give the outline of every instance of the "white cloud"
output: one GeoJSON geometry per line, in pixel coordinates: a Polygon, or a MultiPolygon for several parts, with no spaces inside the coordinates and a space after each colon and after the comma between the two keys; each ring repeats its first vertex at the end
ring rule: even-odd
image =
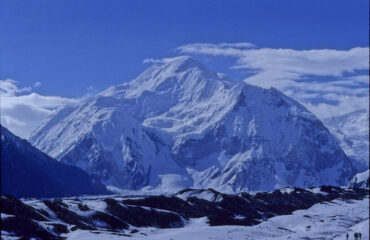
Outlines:
{"type": "Polygon", "coordinates": [[[328,117],[335,116],[339,114],[347,113],[356,110],[364,108],[368,109],[369,97],[369,96],[358,97],[358,96],[343,95],[333,94],[332,97],[335,98],[338,103],[336,104],[331,104],[320,102],[322,103],[314,104],[308,101],[306,103],[304,100],[303,104],[315,114],[323,119],[328,117]]]}
{"type": "Polygon", "coordinates": [[[227,47],[220,47],[221,44],[202,44],[196,43],[181,46],[176,50],[185,53],[204,54],[218,56],[228,56],[237,58],[235,68],[255,69],[264,72],[291,73],[299,76],[307,74],[325,76],[340,76],[346,72],[352,72],[356,70],[368,69],[368,54],[369,48],[353,48],[349,50],[336,50],[332,49],[306,50],[280,49],[265,48],[253,49],[241,49],[237,47],[231,47],[236,44],[231,44],[227,47]]]}
{"type": "Polygon", "coordinates": [[[13,95],[31,91],[31,87],[18,88],[16,84],[17,83],[15,80],[9,79],[5,79],[7,80],[0,80],[0,94],[3,96],[11,96],[13,95]]]}
{"type": "Polygon", "coordinates": [[[257,47],[253,44],[248,42],[241,42],[239,43],[221,43],[217,44],[205,43],[194,43],[181,46],[176,49],[177,51],[189,53],[207,54],[214,55],[220,55],[231,56],[235,55],[238,56],[243,50],[248,49],[254,48],[257,47]]]}
{"type": "Polygon", "coordinates": [[[98,90],[93,86],[91,85],[85,88],[86,92],[83,97],[86,98],[84,97],[88,97],[92,96],[98,92],[98,90]]]}
{"type": "Polygon", "coordinates": [[[36,88],[41,86],[42,84],[42,83],[38,81],[39,82],[35,82],[33,86],[36,88]]]}
{"type": "Polygon", "coordinates": [[[216,46],[224,48],[242,48],[240,49],[247,48],[253,48],[257,47],[253,44],[248,42],[241,42],[237,43],[224,43],[216,44],[216,46]]]}
{"type": "Polygon", "coordinates": [[[27,139],[32,131],[41,123],[43,119],[55,110],[55,109],[64,105],[73,103],[77,100],[55,96],[43,96],[31,91],[32,87],[19,88],[16,81],[8,79],[6,80],[0,80],[0,96],[1,124],[6,127],[15,134],[23,138],[27,139]]]}
{"type": "Polygon", "coordinates": [[[369,76],[362,72],[369,70],[368,61],[369,63],[369,47],[358,47],[347,50],[323,49],[304,50],[284,49],[262,48],[244,48],[236,47],[234,43],[229,45],[202,43],[203,44],[195,43],[181,46],[176,49],[178,52],[190,54],[200,54],[210,56],[231,57],[234,63],[232,69],[242,69],[254,74],[245,79],[246,82],[266,88],[274,87],[301,102],[317,115],[322,118],[341,114],[361,108],[368,108],[369,76]]]}
{"type": "Polygon", "coordinates": [[[204,54],[207,55],[219,56],[240,57],[242,54],[244,50],[239,48],[227,47],[222,47],[221,48],[219,44],[201,43],[192,43],[194,44],[189,44],[181,46],[176,49],[176,51],[184,53],[204,54]]]}
{"type": "Polygon", "coordinates": [[[171,62],[177,59],[180,59],[184,57],[185,56],[177,56],[179,57],[165,58],[159,59],[147,58],[143,60],[143,63],[147,63],[158,64],[171,62]]]}
{"type": "Polygon", "coordinates": [[[160,59],[147,58],[143,60],[143,63],[162,63],[164,62],[160,59]]]}

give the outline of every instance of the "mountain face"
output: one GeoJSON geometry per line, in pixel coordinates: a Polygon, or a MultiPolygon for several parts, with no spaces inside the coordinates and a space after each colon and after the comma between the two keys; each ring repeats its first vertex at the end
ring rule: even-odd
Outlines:
{"type": "Polygon", "coordinates": [[[206,188],[211,187],[221,191],[262,190],[270,190],[287,186],[310,187],[324,184],[337,185],[346,185],[354,173],[351,163],[324,125],[303,106],[274,89],[264,89],[238,81],[217,73],[188,57],[179,57],[159,64],[155,64],[131,82],[112,87],[94,96],[63,108],[45,120],[33,134],[30,140],[33,145],[62,162],[77,166],[88,172],[98,175],[105,184],[128,189],[155,188],[163,191],[182,189],[187,187],[206,188]]]}
{"type": "Polygon", "coordinates": [[[53,197],[72,196],[84,194],[103,194],[108,192],[103,184],[99,180],[91,178],[79,168],[73,166],[69,166],[59,162],[36,149],[25,140],[21,139],[13,134],[5,128],[1,126],[1,194],[10,194],[17,197],[53,197]]]}
{"type": "Polygon", "coordinates": [[[366,171],[369,167],[369,113],[367,109],[362,109],[357,111],[351,112],[343,115],[330,118],[326,119],[323,121],[330,131],[336,138],[347,156],[351,158],[354,166],[358,172],[366,171]]]}

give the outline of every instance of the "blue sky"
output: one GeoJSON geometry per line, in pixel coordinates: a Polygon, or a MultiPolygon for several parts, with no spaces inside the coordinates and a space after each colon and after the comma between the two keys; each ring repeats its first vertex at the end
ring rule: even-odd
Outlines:
{"type": "Polygon", "coordinates": [[[368,46],[368,1],[357,0],[353,1],[309,1],[299,0],[287,1],[265,0],[245,1],[172,1],[151,0],[127,1],[114,1],[92,0],[87,1],[63,0],[3,0],[1,4],[2,27],[0,31],[1,39],[1,77],[15,79],[23,85],[31,85],[35,82],[42,82],[41,93],[62,95],[70,97],[81,96],[89,85],[100,89],[132,79],[148,66],[142,64],[143,59],[150,57],[155,58],[174,56],[173,50],[180,45],[197,42],[217,43],[224,42],[250,42],[262,47],[303,49],[322,48],[347,49],[359,46],[368,46]]]}
{"type": "MultiPolygon", "coordinates": [[[[369,87],[364,76],[368,74],[368,69],[358,66],[364,59],[364,53],[369,45],[368,29],[369,9],[367,0],[346,1],[338,0],[329,1],[325,0],[251,0],[237,1],[161,0],[111,1],[95,0],[84,1],[66,0],[2,0],[0,4],[0,18],[1,22],[0,35],[0,79],[12,79],[3,86],[13,86],[13,95],[19,96],[35,93],[41,96],[57,96],[61,103],[82,97],[90,92],[100,91],[112,85],[126,82],[134,78],[150,65],[142,63],[144,59],[150,58],[157,59],[185,54],[189,54],[218,71],[225,72],[243,80],[249,77],[251,73],[262,68],[250,62],[251,52],[233,55],[225,51],[225,47],[217,44],[222,43],[240,43],[247,42],[253,44],[258,56],[265,56],[262,62],[272,64],[265,59],[277,53],[278,49],[290,49],[295,57],[292,61],[303,58],[309,61],[314,53],[306,53],[301,50],[324,49],[335,50],[327,62],[328,66],[349,65],[353,68],[333,69],[333,72],[310,72],[304,69],[293,76],[287,75],[293,69],[286,69],[278,74],[281,78],[275,79],[274,85],[268,81],[260,85],[264,86],[269,84],[294,97],[303,94],[294,87],[286,88],[280,80],[287,78],[296,83],[311,75],[310,82],[324,82],[334,76],[336,81],[342,81],[347,77],[363,77],[359,84],[364,88],[369,87]],[[194,47],[193,43],[204,43],[213,44],[212,49],[220,48],[223,52],[217,54],[203,51],[205,46],[194,47]],[[350,63],[335,60],[346,53],[350,63]],[[355,48],[362,48],[360,53],[350,50],[355,48]],[[240,68],[240,61],[246,61],[240,68]],[[352,56],[353,51],[358,55],[352,56]]],[[[266,73],[277,74],[270,69],[262,69],[264,74],[250,79],[251,83],[260,83],[262,77],[269,77],[266,73]]],[[[319,100],[321,92],[315,92],[317,96],[311,98],[307,105],[313,104],[319,100]]],[[[240,47],[230,46],[228,48],[240,50],[240,47]]],[[[51,110],[52,106],[42,110],[51,110]]]]}

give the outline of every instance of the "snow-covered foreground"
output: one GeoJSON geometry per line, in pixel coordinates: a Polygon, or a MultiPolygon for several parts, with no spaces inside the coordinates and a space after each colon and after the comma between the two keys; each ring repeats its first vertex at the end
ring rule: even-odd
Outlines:
{"type": "Polygon", "coordinates": [[[120,235],[113,235],[106,232],[94,232],[78,230],[67,235],[67,239],[77,239],[81,240],[86,239],[96,240],[105,239],[143,239],[174,240],[221,239],[303,239],[345,239],[346,232],[350,235],[349,239],[353,239],[353,232],[362,232],[362,239],[369,239],[369,197],[360,200],[345,201],[343,200],[335,200],[329,203],[323,203],[317,204],[306,210],[300,210],[296,211],[291,215],[280,216],[274,217],[258,225],[252,226],[222,226],[210,227],[207,223],[207,218],[192,219],[185,227],[172,229],[138,228],[139,232],[131,234],[131,237],[120,235]]]}
{"type": "Polygon", "coordinates": [[[132,196],[122,195],[90,196],[73,197],[58,199],[17,199],[9,195],[1,196],[1,207],[2,239],[40,239],[55,240],[78,239],[144,239],[249,239],[340,239],[345,233],[362,232],[364,239],[368,239],[368,232],[367,228],[369,216],[369,189],[328,186],[316,188],[303,189],[297,188],[285,188],[269,192],[229,194],[221,193],[211,189],[185,189],[173,195],[132,196]]]}

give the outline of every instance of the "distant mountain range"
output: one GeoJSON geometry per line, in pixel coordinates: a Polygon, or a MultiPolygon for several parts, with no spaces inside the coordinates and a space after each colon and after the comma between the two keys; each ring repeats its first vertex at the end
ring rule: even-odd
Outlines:
{"type": "Polygon", "coordinates": [[[4,127],[0,125],[1,129],[1,194],[10,194],[17,197],[57,197],[74,196],[88,194],[105,194],[109,193],[104,185],[98,179],[90,177],[82,170],[76,167],[64,164],[53,159],[35,148],[28,142],[14,135],[4,127]]]}
{"type": "Polygon", "coordinates": [[[248,191],[271,190],[287,186],[309,187],[323,185],[346,185],[355,173],[355,169],[337,142],[320,120],[300,104],[275,89],[263,89],[228,77],[213,71],[189,57],[183,56],[153,65],[131,82],[112,87],[96,95],[61,109],[44,121],[32,135],[30,141],[33,145],[63,163],[76,166],[91,174],[97,175],[104,184],[126,189],[156,189],[162,191],[174,191],[190,187],[201,188],[212,188],[222,191],[248,191]]]}
{"type": "Polygon", "coordinates": [[[358,172],[362,172],[369,169],[369,112],[366,108],[352,112],[343,115],[330,118],[323,120],[324,124],[328,127],[330,131],[336,138],[342,149],[343,149],[347,156],[351,158],[354,166],[358,172]]]}

